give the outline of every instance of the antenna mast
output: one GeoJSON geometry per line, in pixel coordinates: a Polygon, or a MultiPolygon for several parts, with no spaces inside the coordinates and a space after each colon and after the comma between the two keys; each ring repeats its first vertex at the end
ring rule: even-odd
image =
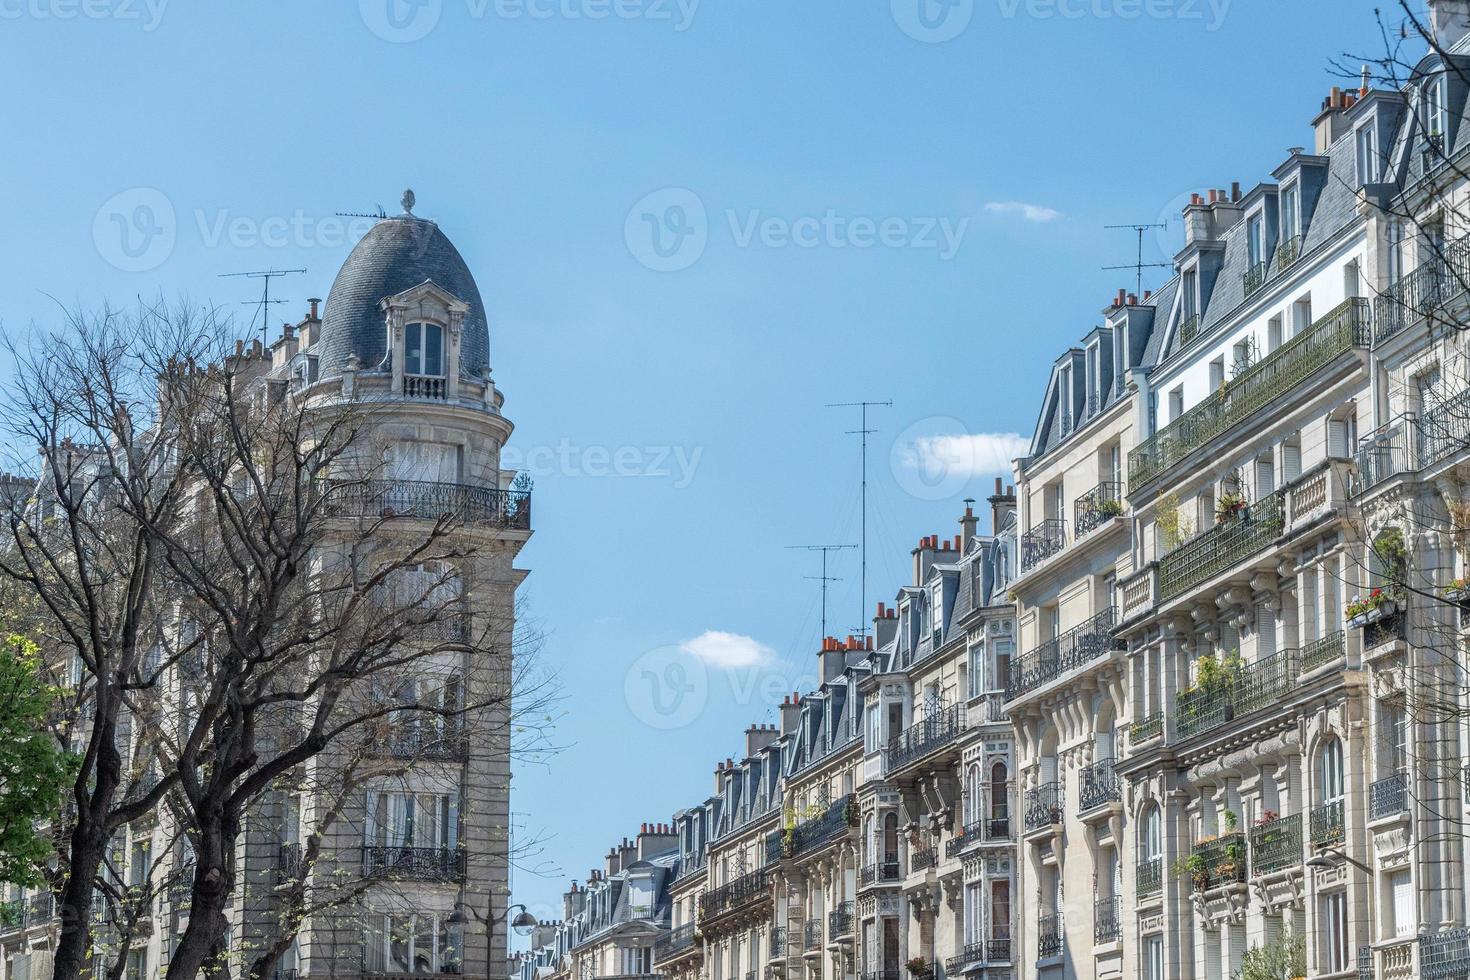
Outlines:
{"type": "Polygon", "coordinates": [[[821,636],[824,641],[827,636],[827,594],[829,582],[841,581],[841,578],[828,577],[828,553],[837,551],[853,549],[858,546],[850,544],[842,545],[806,545],[786,546],[787,550],[802,550],[810,552],[820,552],[822,556],[822,571],[820,576],[804,576],[808,579],[818,579],[821,583],[821,636]]]}
{"type": "Polygon", "coordinates": [[[845,434],[856,434],[861,436],[861,457],[862,463],[861,486],[861,580],[860,593],[861,611],[858,628],[863,636],[867,635],[866,567],[867,467],[867,452],[868,436],[879,430],[868,428],[867,417],[869,407],[892,407],[892,401],[866,401],[830,403],[825,407],[831,408],[858,407],[861,413],[861,427],[857,430],[848,430],[845,434]]]}
{"type": "MultiPolygon", "coordinates": [[[[261,300],[243,302],[242,305],[258,306],[261,320],[262,343],[266,345],[269,341],[268,332],[268,320],[269,306],[289,302],[280,298],[272,300],[270,296],[270,279],[292,274],[303,274],[308,270],[300,269],[276,270],[272,268],[268,270],[223,274],[218,277],[222,278],[241,277],[262,279],[265,284],[261,300]]],[[[252,327],[254,322],[254,317],[252,317],[252,327]]]]}
{"type": "Polygon", "coordinates": [[[1135,295],[1142,296],[1142,272],[1144,268],[1152,268],[1173,267],[1171,262],[1145,263],[1143,259],[1143,240],[1145,232],[1156,229],[1167,229],[1167,223],[1161,224],[1121,224],[1105,225],[1105,229],[1127,229],[1135,231],[1137,236],[1137,255],[1135,263],[1102,267],[1106,270],[1134,269],[1136,276],[1136,284],[1135,295]]]}

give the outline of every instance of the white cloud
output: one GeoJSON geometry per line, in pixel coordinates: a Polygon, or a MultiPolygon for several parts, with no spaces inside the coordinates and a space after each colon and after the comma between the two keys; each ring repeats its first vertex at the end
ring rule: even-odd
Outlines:
{"type": "Polygon", "coordinates": [[[1061,212],[1049,207],[1016,201],[990,202],[985,205],[985,210],[993,213],[1006,214],[1018,214],[1026,221],[1040,223],[1051,222],[1062,217],[1061,212]]]}
{"type": "Polygon", "coordinates": [[[710,630],[680,644],[680,650],[713,667],[725,669],[759,666],[772,662],[775,657],[775,650],[747,636],[716,630],[710,630]]]}
{"type": "Polygon", "coordinates": [[[980,433],[976,434],[953,434],[919,437],[910,444],[904,458],[908,466],[932,477],[955,478],[959,477],[970,478],[989,475],[1005,475],[1011,472],[1011,460],[1025,454],[1030,442],[1017,433],[980,433]]]}

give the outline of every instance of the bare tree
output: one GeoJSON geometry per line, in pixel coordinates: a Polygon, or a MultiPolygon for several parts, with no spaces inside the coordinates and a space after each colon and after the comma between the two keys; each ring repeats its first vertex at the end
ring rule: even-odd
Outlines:
{"type": "MultiPolygon", "coordinates": [[[[263,802],[305,781],[321,801],[303,850],[304,867],[343,858],[326,846],[335,823],[351,818],[365,779],[391,778],[431,743],[385,753],[383,742],[426,730],[499,757],[509,754],[514,729],[539,728],[556,693],[530,657],[517,657],[512,594],[516,580],[495,530],[523,525],[528,495],[498,490],[479,500],[478,528],[466,527],[463,500],[401,506],[375,480],[385,456],[374,410],[351,400],[315,396],[270,371],[269,357],[226,351],[229,325],[200,310],[160,305],[68,317],[64,327],[20,351],[3,418],[16,445],[40,449],[26,500],[10,507],[9,540],[0,552],[0,580],[34,609],[33,631],[68,682],[57,733],[82,759],[65,816],[57,823],[55,889],[63,915],[53,971],[62,980],[92,972],[94,894],[101,892],[107,928],[122,935],[159,889],[187,890],[188,919],[170,957],[168,977],[189,978],[225,967],[230,907],[246,886],[237,863],[245,816],[263,802]],[[154,816],[169,825],[169,872],[120,883],[112,847],[124,827],[154,816]]],[[[270,972],[307,914],[356,900],[362,887],[349,883],[314,890],[288,882],[278,923],[245,961],[254,978],[270,972]]]]}

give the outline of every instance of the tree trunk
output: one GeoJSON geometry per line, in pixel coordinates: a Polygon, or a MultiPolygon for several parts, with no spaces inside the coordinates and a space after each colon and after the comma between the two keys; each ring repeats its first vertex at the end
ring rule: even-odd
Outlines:
{"type": "MultiPolygon", "coordinates": [[[[227,909],[235,887],[236,870],[234,845],[238,835],[238,821],[215,811],[215,819],[200,827],[189,921],[169,962],[165,980],[193,980],[200,976],[227,976],[224,940],[229,926],[227,909]]],[[[210,812],[202,809],[201,817],[210,812]]]]}

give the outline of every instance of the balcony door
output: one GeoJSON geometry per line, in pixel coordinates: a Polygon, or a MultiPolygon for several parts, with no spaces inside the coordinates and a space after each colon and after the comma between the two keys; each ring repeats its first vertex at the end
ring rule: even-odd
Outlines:
{"type": "Polygon", "coordinates": [[[396,849],[407,848],[452,849],[457,846],[459,810],[457,798],[439,794],[396,792],[370,792],[368,802],[367,840],[370,845],[396,849]]]}
{"type": "Polygon", "coordinates": [[[401,440],[393,445],[387,466],[387,478],[396,481],[417,481],[454,484],[462,482],[462,447],[457,445],[416,440],[401,440]]]}

